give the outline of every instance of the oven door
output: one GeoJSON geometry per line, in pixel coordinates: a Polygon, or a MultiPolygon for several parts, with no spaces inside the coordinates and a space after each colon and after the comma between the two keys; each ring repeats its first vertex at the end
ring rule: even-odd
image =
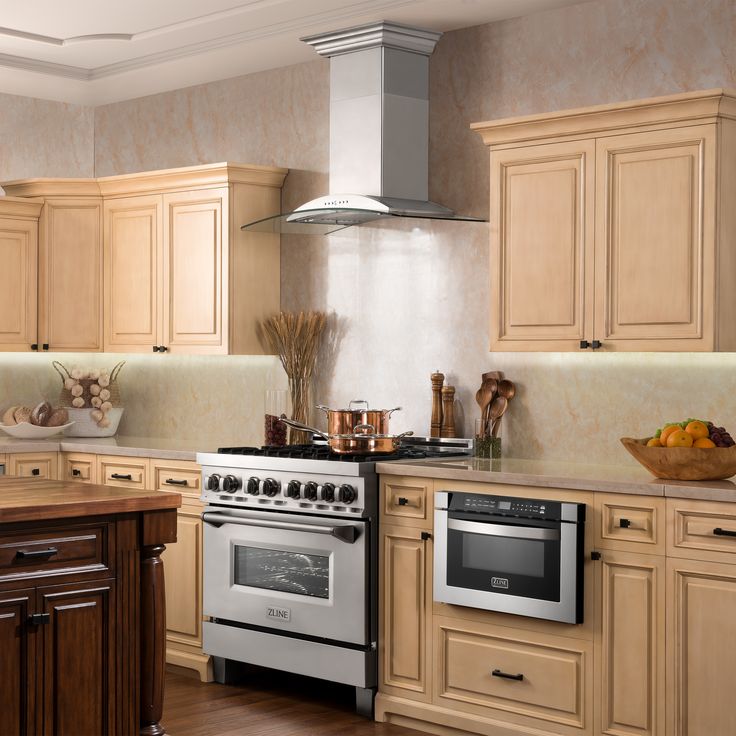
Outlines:
{"type": "Polygon", "coordinates": [[[367,587],[369,551],[368,522],[361,520],[330,519],[296,514],[252,511],[209,507],[203,512],[204,528],[204,614],[217,619],[289,633],[363,645],[369,644],[367,587]]]}
{"type": "Polygon", "coordinates": [[[577,524],[553,521],[528,521],[491,515],[466,514],[439,509],[435,513],[435,543],[434,580],[435,600],[448,603],[571,623],[582,623],[582,580],[580,574],[581,550],[577,524]]]}

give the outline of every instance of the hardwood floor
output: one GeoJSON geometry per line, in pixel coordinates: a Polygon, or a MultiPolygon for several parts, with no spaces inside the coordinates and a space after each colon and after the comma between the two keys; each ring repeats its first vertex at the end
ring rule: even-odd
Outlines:
{"type": "Polygon", "coordinates": [[[251,670],[240,686],[225,686],[213,683],[205,684],[179,670],[167,670],[164,712],[162,722],[169,736],[369,736],[416,736],[420,732],[392,725],[376,723],[354,714],[354,690],[348,687],[268,670],[251,670]]]}

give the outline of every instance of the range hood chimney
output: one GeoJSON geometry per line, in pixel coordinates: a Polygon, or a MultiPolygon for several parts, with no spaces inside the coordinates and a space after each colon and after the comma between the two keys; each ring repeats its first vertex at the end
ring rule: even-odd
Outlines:
{"type": "Polygon", "coordinates": [[[302,38],[321,55],[330,59],[330,194],[308,202],[291,212],[244,225],[243,229],[271,232],[325,234],[376,220],[398,217],[480,221],[476,218],[455,215],[451,210],[428,200],[429,94],[429,57],[442,34],[386,21],[302,38]]]}

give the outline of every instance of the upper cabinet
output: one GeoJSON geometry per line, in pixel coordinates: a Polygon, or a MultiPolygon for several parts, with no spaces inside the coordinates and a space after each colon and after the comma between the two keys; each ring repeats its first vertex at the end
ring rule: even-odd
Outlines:
{"type": "Polygon", "coordinates": [[[223,354],[262,354],[268,351],[258,338],[257,323],[280,309],[280,240],[278,234],[241,232],[240,225],[276,213],[280,208],[280,193],[287,170],[270,167],[220,164],[97,179],[104,197],[105,351],[223,354]]]}
{"type": "Polygon", "coordinates": [[[280,242],[278,234],[241,232],[241,224],[278,213],[286,169],[225,163],[94,179],[35,179],[2,184],[9,197],[0,198],[0,253],[4,267],[0,280],[0,350],[26,350],[236,354],[262,354],[267,351],[258,337],[258,323],[280,309],[280,242]]]}
{"type": "Polygon", "coordinates": [[[736,99],[718,90],[476,124],[491,154],[491,350],[736,351],[736,324],[731,317],[736,309],[736,210],[731,203],[736,192],[736,99]]]}

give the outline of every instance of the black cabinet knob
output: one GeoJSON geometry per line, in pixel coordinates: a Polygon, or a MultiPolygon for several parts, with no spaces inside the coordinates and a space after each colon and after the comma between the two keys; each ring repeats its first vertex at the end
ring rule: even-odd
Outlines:
{"type": "Polygon", "coordinates": [[[632,525],[630,520],[625,518],[621,518],[619,521],[619,526],[622,528],[628,528],[632,525]]]}
{"type": "Polygon", "coordinates": [[[593,340],[590,345],[593,350],[596,350],[601,348],[602,346],[602,342],[598,340],[593,340]]]}
{"type": "Polygon", "coordinates": [[[168,348],[165,346],[158,346],[158,351],[164,353],[168,351],[168,348]]]}
{"type": "Polygon", "coordinates": [[[580,343],[580,349],[587,349],[590,347],[590,343],[586,340],[581,340],[580,343]]]}
{"type": "Polygon", "coordinates": [[[37,343],[34,343],[30,345],[30,349],[33,351],[37,351],[39,346],[38,345],[37,343]]]}
{"type": "Polygon", "coordinates": [[[33,468],[31,471],[31,475],[34,476],[40,476],[41,472],[39,468],[33,468]]]}
{"type": "Polygon", "coordinates": [[[159,352],[159,346],[154,345],[153,347],[152,345],[152,351],[155,353],[159,352]]]}
{"type": "Polygon", "coordinates": [[[44,343],[42,344],[42,348],[44,351],[48,351],[50,346],[49,345],[48,343],[44,343]]]}
{"type": "Polygon", "coordinates": [[[432,537],[431,533],[430,533],[426,531],[422,531],[420,535],[421,539],[424,541],[430,540],[432,537]]]}

